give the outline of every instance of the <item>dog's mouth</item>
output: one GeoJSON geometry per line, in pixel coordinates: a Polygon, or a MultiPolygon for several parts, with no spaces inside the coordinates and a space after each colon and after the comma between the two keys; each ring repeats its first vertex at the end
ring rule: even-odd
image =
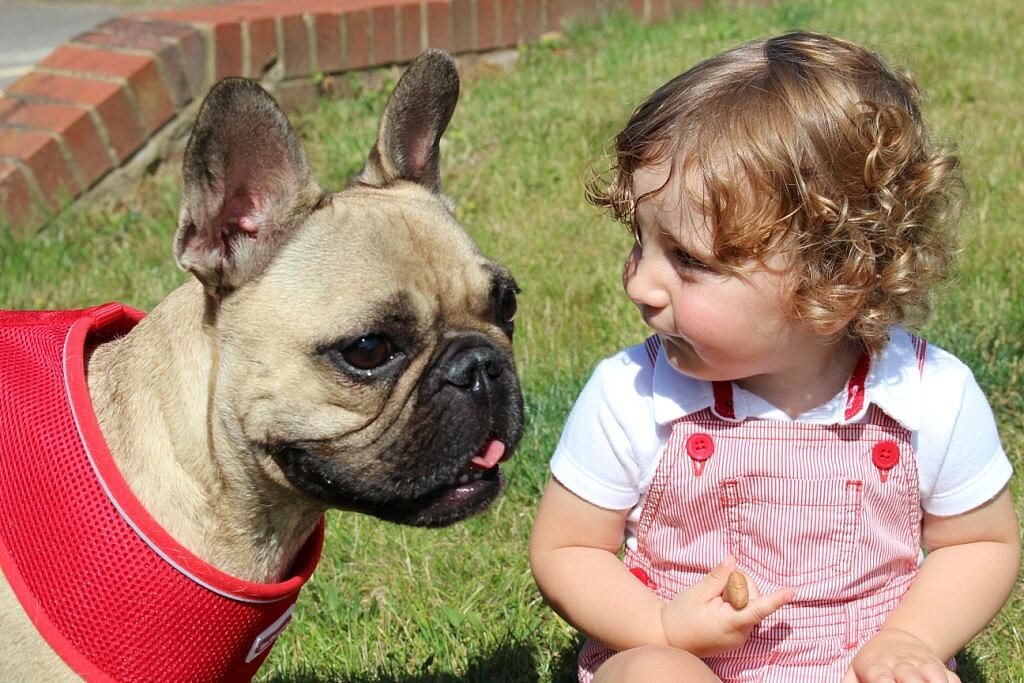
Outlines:
{"type": "Polygon", "coordinates": [[[474,456],[465,468],[430,495],[432,499],[429,505],[419,512],[419,521],[405,523],[428,526],[443,526],[472,515],[484,509],[499,493],[503,484],[503,479],[499,464],[505,457],[506,446],[502,441],[492,438],[484,446],[478,455],[474,456]]]}
{"type": "Polygon", "coordinates": [[[504,458],[506,447],[504,443],[495,438],[490,438],[478,455],[474,456],[463,470],[446,483],[450,487],[462,486],[485,479],[494,479],[500,477],[499,464],[504,458]]]}
{"type": "Polygon", "coordinates": [[[411,491],[407,482],[400,485],[369,481],[358,472],[346,469],[335,461],[321,456],[312,450],[295,445],[271,450],[274,460],[291,483],[304,493],[333,507],[361,512],[392,522],[416,526],[447,526],[484,510],[499,494],[503,485],[500,463],[510,457],[510,449],[503,440],[491,436],[465,466],[440,484],[422,482],[411,491]]]}

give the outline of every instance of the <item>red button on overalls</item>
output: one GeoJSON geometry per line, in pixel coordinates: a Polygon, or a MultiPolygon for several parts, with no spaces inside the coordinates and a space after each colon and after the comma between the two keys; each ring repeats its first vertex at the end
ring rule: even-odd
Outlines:
{"type": "Polygon", "coordinates": [[[702,433],[696,433],[689,436],[685,443],[685,448],[688,456],[691,458],[695,475],[699,477],[703,470],[705,462],[713,455],[715,449],[713,440],[709,435],[702,433]]]}
{"type": "Polygon", "coordinates": [[[888,440],[877,443],[872,450],[872,462],[881,471],[882,481],[886,480],[888,472],[897,464],[900,458],[900,450],[898,444],[893,441],[888,440]]]}
{"type": "Polygon", "coordinates": [[[686,450],[688,455],[693,459],[699,461],[705,461],[710,458],[714,451],[714,443],[709,435],[702,433],[697,433],[688,437],[686,444],[686,450]]]}

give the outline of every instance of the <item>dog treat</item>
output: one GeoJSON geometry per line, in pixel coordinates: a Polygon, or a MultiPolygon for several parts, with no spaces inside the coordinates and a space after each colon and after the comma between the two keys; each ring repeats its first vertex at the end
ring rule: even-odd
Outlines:
{"type": "Polygon", "coordinates": [[[737,570],[733,570],[729,576],[723,594],[723,599],[730,604],[734,609],[739,610],[743,609],[748,603],[749,598],[746,575],[737,570]]]}

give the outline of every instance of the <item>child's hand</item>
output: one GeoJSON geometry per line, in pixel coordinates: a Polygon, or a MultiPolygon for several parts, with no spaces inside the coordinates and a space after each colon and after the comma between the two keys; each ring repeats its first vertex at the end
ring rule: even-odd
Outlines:
{"type": "Polygon", "coordinates": [[[749,603],[741,610],[737,610],[724,600],[722,594],[730,574],[735,567],[735,559],[728,557],[699,582],[681,592],[670,602],[665,604],[661,611],[662,625],[669,644],[700,657],[712,655],[736,648],[745,642],[754,626],[794,597],[794,589],[784,588],[765,596],[760,595],[758,587],[748,580],[749,603]]]}
{"type": "Polygon", "coordinates": [[[896,683],[906,682],[921,683],[958,683],[961,679],[954,673],[919,639],[910,633],[896,629],[883,629],[863,647],[853,660],[841,683],[871,683],[875,682],[896,683]]]}

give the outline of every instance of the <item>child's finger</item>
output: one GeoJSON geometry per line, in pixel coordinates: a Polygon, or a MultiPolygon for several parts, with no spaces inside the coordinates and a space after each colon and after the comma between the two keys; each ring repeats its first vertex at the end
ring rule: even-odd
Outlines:
{"type": "Polygon", "coordinates": [[[758,623],[784,605],[791,601],[795,595],[795,590],[792,588],[782,588],[772,593],[752,599],[744,612],[748,612],[758,623]]]}

